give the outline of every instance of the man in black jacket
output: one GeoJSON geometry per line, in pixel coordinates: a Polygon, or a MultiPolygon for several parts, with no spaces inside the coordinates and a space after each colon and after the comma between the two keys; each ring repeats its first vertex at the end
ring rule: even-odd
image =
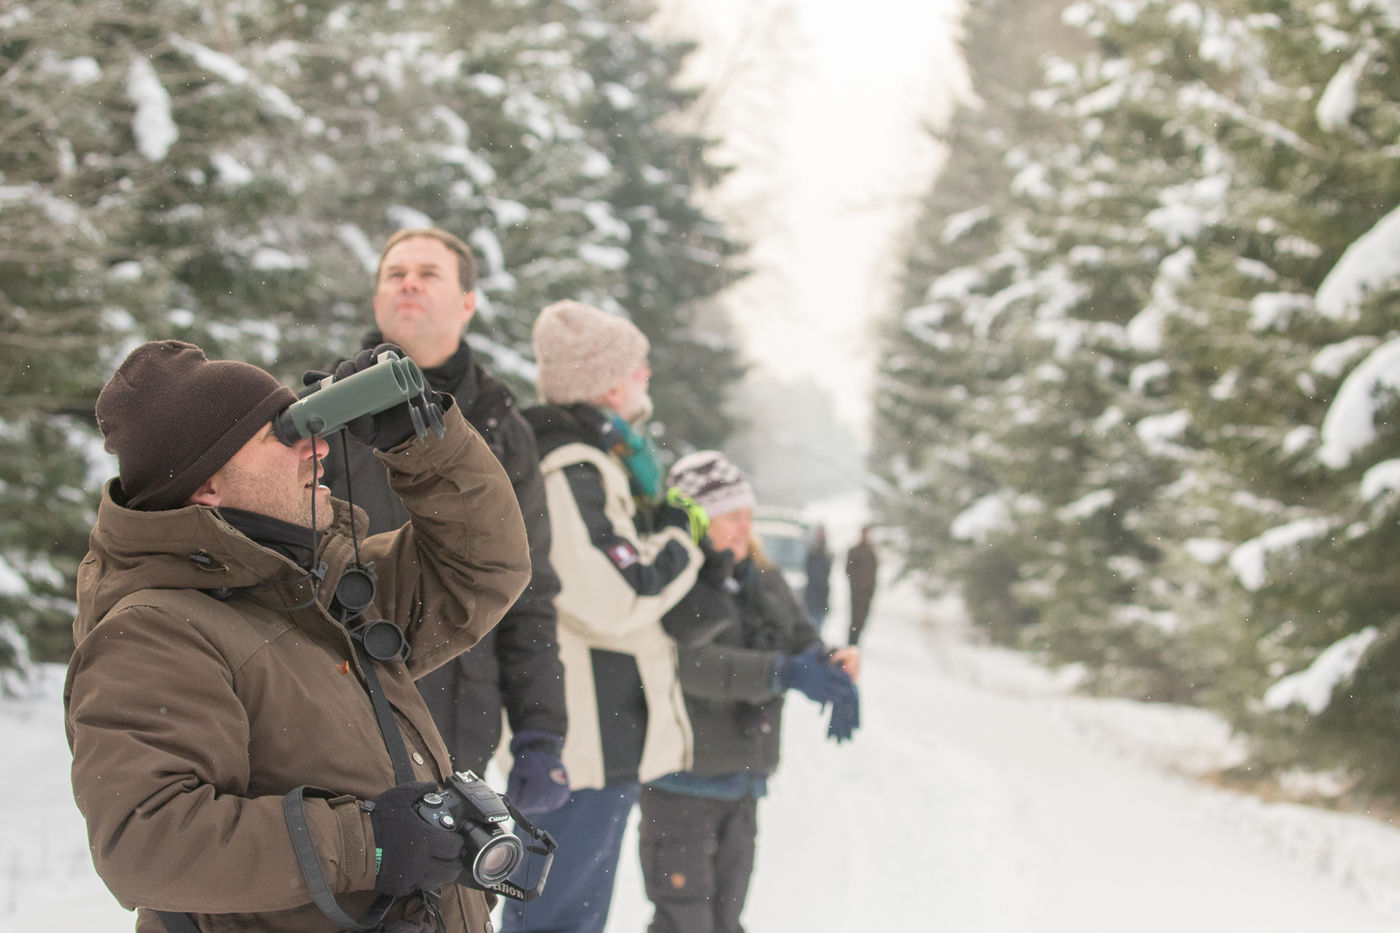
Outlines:
{"type": "MultiPolygon", "coordinates": [[[[422,368],[432,388],[451,394],[467,419],[486,440],[509,474],[526,524],[533,572],[530,585],[500,622],[478,645],[417,683],[453,757],[454,767],[482,773],[501,740],[503,709],[512,730],[511,751],[514,758],[506,793],[524,813],[543,813],[560,807],[569,797],[568,777],[560,758],[567,722],[554,602],[560,584],[549,560],[550,526],[534,437],[508,390],[477,363],[463,334],[476,309],[476,264],[471,249],[455,235],[435,228],[403,229],[389,239],[380,257],[373,303],[378,330],[365,338],[368,348],[385,341],[396,343],[422,368]]],[[[344,449],[334,443],[326,462],[326,481],[336,495],[351,500],[369,513],[372,532],[398,528],[408,516],[373,451],[351,439],[344,449]]]]}

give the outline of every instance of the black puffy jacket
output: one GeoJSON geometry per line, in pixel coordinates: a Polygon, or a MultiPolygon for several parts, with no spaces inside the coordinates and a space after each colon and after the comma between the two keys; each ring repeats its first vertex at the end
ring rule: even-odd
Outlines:
{"type": "MultiPolygon", "coordinates": [[[[532,729],[564,737],[567,721],[554,600],[560,585],[549,559],[551,531],[535,439],[508,389],[476,363],[465,339],[452,359],[424,373],[433,389],[452,394],[467,421],[482,435],[509,475],[526,524],[532,567],[531,583],[494,629],[473,648],[417,682],[453,758],[454,767],[482,772],[500,742],[502,709],[514,733],[532,729]]],[[[388,486],[386,470],[369,447],[347,436],[349,470],[341,443],[333,438],[326,462],[326,482],[337,497],[350,498],[369,514],[371,533],[398,527],[409,517],[397,495],[388,486]]],[[[382,338],[371,333],[365,345],[373,348],[382,338]]]]}

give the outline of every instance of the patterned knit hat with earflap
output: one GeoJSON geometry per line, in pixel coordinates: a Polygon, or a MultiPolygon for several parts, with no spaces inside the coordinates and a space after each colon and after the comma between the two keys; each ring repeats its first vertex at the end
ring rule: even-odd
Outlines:
{"type": "Polygon", "coordinates": [[[131,352],[99,394],[94,412],[105,439],[105,449],[118,457],[120,483],[127,507],[151,511],[178,508],[276,415],[296,400],[295,394],[258,366],[236,361],[209,361],[199,347],[176,339],[145,343],[131,352]]]}
{"type": "Polygon", "coordinates": [[[667,479],[668,485],[676,487],[693,498],[713,517],[744,508],[752,509],[757,501],[752,487],[741,470],[717,451],[707,450],[690,454],[678,460],[670,469],[667,479]]]}

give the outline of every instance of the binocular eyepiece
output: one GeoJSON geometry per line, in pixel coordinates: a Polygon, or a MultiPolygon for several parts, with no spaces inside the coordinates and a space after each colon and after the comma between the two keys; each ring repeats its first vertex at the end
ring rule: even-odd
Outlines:
{"type": "Polygon", "coordinates": [[[440,437],[445,431],[440,410],[431,402],[424,374],[414,361],[389,350],[379,353],[374,364],[343,378],[328,376],[304,388],[296,401],[272,420],[273,432],[282,443],[290,446],[300,439],[325,436],[364,416],[372,416],[401,404],[408,404],[418,438],[423,440],[429,427],[440,437]]]}

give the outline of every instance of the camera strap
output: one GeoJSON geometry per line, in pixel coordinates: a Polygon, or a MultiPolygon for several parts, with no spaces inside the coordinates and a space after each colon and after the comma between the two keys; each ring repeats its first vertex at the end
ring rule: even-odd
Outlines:
{"type": "Polygon", "coordinates": [[[377,929],[395,899],[387,895],[378,895],[362,919],[356,922],[340,906],[322,872],[304,809],[304,798],[308,795],[329,796],[328,792],[305,784],[287,793],[283,798],[284,816],[298,863],[314,901],[323,914],[342,931],[372,931],[377,929]]]}
{"type": "MultiPolygon", "coordinates": [[[[324,877],[304,809],[304,798],[309,794],[329,797],[329,792],[303,785],[287,793],[283,799],[284,817],[301,872],[315,903],[325,916],[340,929],[351,931],[372,931],[378,929],[395,898],[379,894],[362,919],[355,921],[340,906],[324,877]]],[[[360,639],[352,638],[358,660],[364,673],[366,686],[394,771],[396,784],[410,783],[416,779],[411,766],[402,734],[379,680],[374,659],[370,657],[360,639]]]]}
{"type": "Polygon", "coordinates": [[[169,911],[154,911],[169,933],[198,933],[198,927],[189,914],[169,911]]]}

